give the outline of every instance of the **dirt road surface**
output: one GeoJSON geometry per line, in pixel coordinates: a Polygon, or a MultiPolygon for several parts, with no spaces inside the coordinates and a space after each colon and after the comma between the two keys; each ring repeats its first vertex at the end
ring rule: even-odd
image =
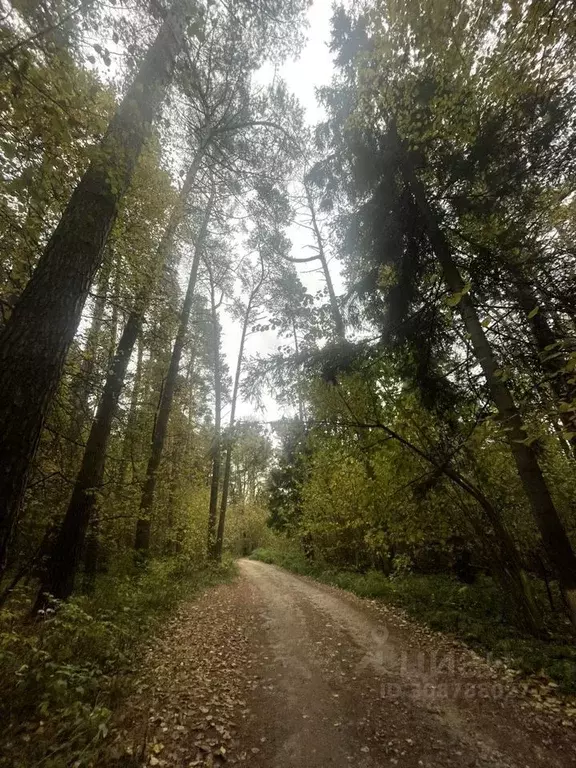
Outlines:
{"type": "Polygon", "coordinates": [[[245,560],[240,562],[240,576],[234,583],[217,587],[182,608],[166,631],[149,649],[137,690],[115,724],[106,765],[146,764],[175,767],[245,765],[254,768],[379,768],[386,765],[410,768],[541,768],[576,767],[576,726],[569,709],[548,699],[538,700],[520,691],[507,671],[489,664],[460,644],[407,620],[401,612],[376,601],[368,601],[262,563],[245,560]]]}

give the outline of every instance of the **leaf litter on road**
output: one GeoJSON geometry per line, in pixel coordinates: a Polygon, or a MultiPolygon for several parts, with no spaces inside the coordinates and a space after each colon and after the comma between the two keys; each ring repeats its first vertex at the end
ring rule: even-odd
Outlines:
{"type": "Polygon", "coordinates": [[[175,767],[214,766],[236,763],[238,723],[249,715],[245,695],[258,681],[258,675],[253,669],[252,636],[257,624],[257,617],[248,595],[234,583],[211,589],[197,599],[182,605],[147,651],[135,687],[135,693],[127,701],[113,722],[109,747],[101,765],[126,765],[128,758],[134,764],[175,767]]]}

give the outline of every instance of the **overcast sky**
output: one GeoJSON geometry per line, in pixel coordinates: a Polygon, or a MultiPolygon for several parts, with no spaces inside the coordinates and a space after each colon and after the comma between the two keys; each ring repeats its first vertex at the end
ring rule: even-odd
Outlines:
{"type": "MultiPolygon", "coordinates": [[[[307,32],[307,42],[297,60],[287,61],[277,72],[286,82],[288,87],[297,97],[304,108],[307,120],[312,126],[322,120],[324,113],[316,100],[315,89],[330,82],[332,74],[332,58],[328,49],[330,37],[330,21],[332,13],[332,0],[315,0],[307,13],[309,25],[307,32]]],[[[223,349],[232,377],[235,371],[240,332],[238,324],[232,322],[229,318],[223,317],[223,349]]],[[[273,420],[283,415],[293,415],[283,411],[276,403],[273,397],[266,397],[265,413],[256,413],[253,405],[247,402],[240,402],[237,411],[237,419],[253,417],[266,420],[273,420]]],[[[246,345],[245,356],[253,355],[257,352],[264,354],[269,350],[274,350],[279,343],[275,334],[269,332],[256,334],[250,337],[246,345]]],[[[310,292],[314,293],[323,284],[316,272],[309,271],[316,265],[301,265],[299,270],[302,281],[310,292]]],[[[293,256],[310,255],[310,250],[304,253],[306,244],[305,233],[301,228],[295,227],[288,234],[293,242],[293,256]]],[[[263,81],[271,79],[274,71],[269,67],[265,67],[260,74],[263,81]]],[[[331,263],[337,289],[339,284],[337,264],[331,263]]],[[[226,420],[228,413],[227,407],[222,417],[226,420]]]]}

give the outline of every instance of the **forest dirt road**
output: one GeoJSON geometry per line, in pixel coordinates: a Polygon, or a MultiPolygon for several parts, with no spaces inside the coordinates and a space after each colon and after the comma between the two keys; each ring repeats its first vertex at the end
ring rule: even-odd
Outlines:
{"type": "Polygon", "coordinates": [[[460,644],[408,621],[401,612],[376,601],[368,601],[262,563],[240,560],[240,576],[234,583],[214,588],[182,609],[162,637],[150,647],[138,687],[112,731],[115,754],[106,764],[126,764],[127,752],[133,761],[162,766],[246,765],[255,768],[378,768],[382,766],[512,768],[576,766],[576,727],[564,710],[548,711],[551,702],[535,700],[520,690],[506,671],[489,665],[460,644]]]}

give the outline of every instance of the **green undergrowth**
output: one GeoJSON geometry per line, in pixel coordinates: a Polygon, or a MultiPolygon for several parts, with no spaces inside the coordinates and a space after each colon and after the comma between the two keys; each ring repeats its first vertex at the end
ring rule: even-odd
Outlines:
{"type": "Polygon", "coordinates": [[[108,723],[114,709],[130,691],[134,672],[144,649],[163,620],[173,612],[179,603],[206,587],[232,578],[236,570],[231,560],[218,567],[194,571],[173,560],[151,562],[145,570],[137,574],[103,576],[93,598],[77,597],[48,609],[44,618],[32,621],[28,616],[31,600],[30,589],[21,589],[0,613],[0,720],[3,724],[0,734],[0,765],[12,768],[56,768],[90,765],[108,731],[108,723]]]}
{"type": "Polygon", "coordinates": [[[336,569],[320,562],[308,560],[301,552],[288,550],[258,549],[250,556],[254,559],[281,566],[295,573],[312,577],[318,580],[350,591],[362,597],[379,598],[405,609],[408,615],[435,630],[453,634],[478,651],[490,657],[502,659],[515,668],[528,675],[538,675],[549,678],[565,693],[576,693],[576,648],[569,633],[563,625],[556,625],[543,595],[539,596],[539,603],[546,614],[547,623],[551,628],[549,638],[544,641],[523,632],[509,620],[501,592],[489,577],[480,577],[474,584],[465,585],[448,575],[428,575],[408,574],[396,575],[391,578],[378,571],[357,572],[336,569]]]}

